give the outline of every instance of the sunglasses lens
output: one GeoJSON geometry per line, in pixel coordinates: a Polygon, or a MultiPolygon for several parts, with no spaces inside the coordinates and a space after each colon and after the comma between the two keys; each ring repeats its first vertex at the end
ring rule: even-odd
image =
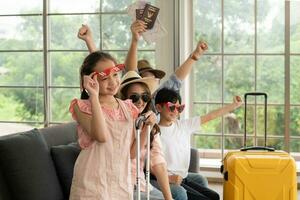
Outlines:
{"type": "Polygon", "coordinates": [[[184,105],[179,105],[181,106],[177,107],[177,110],[180,114],[184,109],[184,105]]]}
{"type": "Polygon", "coordinates": [[[173,106],[169,106],[170,111],[173,112],[175,111],[175,105],[171,105],[173,106]]]}
{"type": "Polygon", "coordinates": [[[132,103],[135,103],[139,101],[140,97],[140,95],[134,94],[135,95],[132,95],[129,97],[132,101],[132,103]]]}
{"type": "Polygon", "coordinates": [[[148,94],[143,94],[142,96],[142,100],[147,103],[148,102],[149,102],[151,98],[150,97],[148,94]]]}

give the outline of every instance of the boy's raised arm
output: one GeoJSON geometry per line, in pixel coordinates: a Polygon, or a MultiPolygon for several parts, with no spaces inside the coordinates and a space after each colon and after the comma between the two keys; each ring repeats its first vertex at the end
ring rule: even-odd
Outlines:
{"type": "Polygon", "coordinates": [[[90,53],[97,51],[97,49],[93,39],[92,33],[90,29],[87,25],[82,24],[82,26],[79,30],[77,35],[79,39],[82,39],[86,44],[90,53]]]}
{"type": "Polygon", "coordinates": [[[137,69],[137,53],[138,41],[141,36],[141,32],[142,33],[146,31],[146,26],[144,22],[140,20],[137,20],[133,22],[130,28],[131,30],[132,35],[131,42],[126,58],[125,62],[126,70],[128,71],[132,71],[130,70],[136,71],[137,69]]]}
{"type": "Polygon", "coordinates": [[[199,41],[195,49],[185,61],[182,65],[179,66],[175,72],[176,75],[178,79],[183,80],[187,77],[190,72],[191,72],[193,64],[197,61],[208,48],[207,43],[200,41],[199,41]]]}
{"type": "Polygon", "coordinates": [[[232,103],[223,107],[213,111],[205,115],[200,117],[200,121],[202,125],[203,124],[218,117],[220,117],[234,110],[242,105],[242,101],[241,97],[237,96],[235,96],[232,103]]]}

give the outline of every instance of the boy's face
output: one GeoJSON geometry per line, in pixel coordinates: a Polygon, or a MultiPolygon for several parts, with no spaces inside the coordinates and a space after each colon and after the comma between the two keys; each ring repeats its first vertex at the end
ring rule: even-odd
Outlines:
{"type": "Polygon", "coordinates": [[[166,102],[161,104],[157,104],[157,109],[160,113],[162,119],[169,121],[174,121],[178,118],[180,114],[183,110],[185,105],[183,104],[181,105],[178,100],[175,104],[170,102],[166,102]]]}

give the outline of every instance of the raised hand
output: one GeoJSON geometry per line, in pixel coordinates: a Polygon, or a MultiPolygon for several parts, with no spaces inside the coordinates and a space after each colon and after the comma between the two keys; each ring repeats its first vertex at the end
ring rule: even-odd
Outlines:
{"type": "Polygon", "coordinates": [[[208,46],[206,42],[200,41],[197,43],[197,45],[195,49],[192,54],[192,57],[194,60],[198,60],[202,55],[208,48],[208,46]]]}
{"type": "Polygon", "coordinates": [[[78,35],[77,33],[78,38],[79,38],[85,41],[85,42],[91,40],[92,40],[92,33],[88,25],[82,24],[82,26],[78,31],[78,35]]]}
{"type": "Polygon", "coordinates": [[[84,84],[83,82],[84,89],[86,89],[90,97],[98,97],[99,95],[99,84],[97,79],[97,75],[94,74],[96,73],[93,73],[88,76],[86,74],[83,78],[83,80],[84,84]]]}
{"type": "Polygon", "coordinates": [[[144,22],[140,20],[135,20],[137,21],[133,22],[130,28],[131,28],[132,35],[132,39],[135,41],[138,41],[141,36],[142,33],[146,31],[146,27],[145,22],[144,22]]]}
{"type": "Polygon", "coordinates": [[[240,107],[243,103],[242,98],[239,96],[235,96],[233,99],[233,104],[235,105],[235,109],[240,107]]]}

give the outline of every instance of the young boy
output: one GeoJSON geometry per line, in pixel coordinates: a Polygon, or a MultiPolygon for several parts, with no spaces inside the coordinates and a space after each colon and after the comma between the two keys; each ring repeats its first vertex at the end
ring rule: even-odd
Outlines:
{"type": "MultiPolygon", "coordinates": [[[[155,102],[157,110],[160,114],[159,126],[161,131],[161,137],[162,147],[165,157],[169,174],[169,179],[172,195],[175,200],[180,199],[215,200],[219,200],[219,195],[215,192],[207,187],[207,182],[202,182],[204,180],[200,174],[194,173],[189,173],[188,171],[190,160],[190,150],[191,146],[190,142],[191,136],[195,131],[200,129],[200,125],[223,115],[241,106],[242,102],[239,96],[235,96],[233,103],[211,112],[201,117],[195,117],[188,119],[177,120],[184,108],[184,104],[182,104],[180,94],[173,90],[164,88],[157,92],[155,99],[155,102]]],[[[153,180],[152,184],[157,187],[157,183],[153,180]]]]}

